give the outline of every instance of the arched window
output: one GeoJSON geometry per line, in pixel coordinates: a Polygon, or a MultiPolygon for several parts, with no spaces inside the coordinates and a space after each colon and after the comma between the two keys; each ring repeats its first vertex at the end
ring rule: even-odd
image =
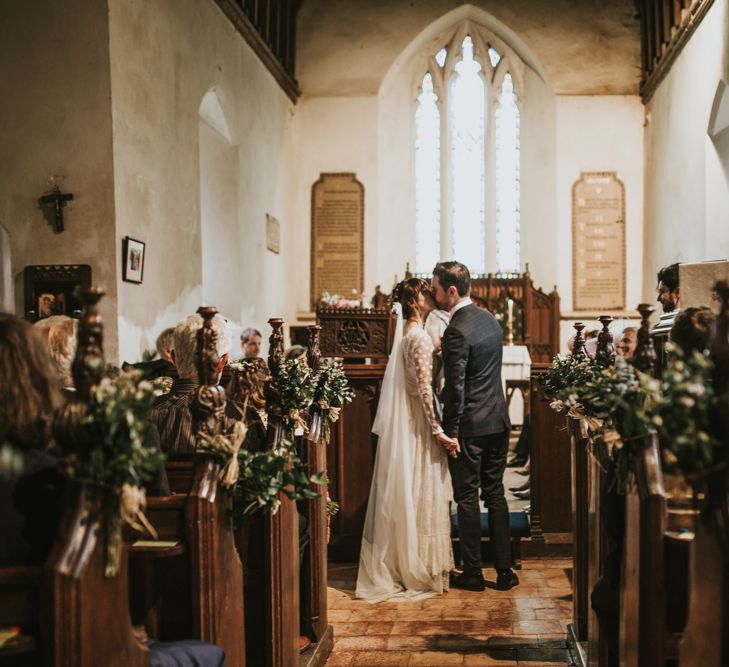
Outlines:
{"type": "Polygon", "coordinates": [[[452,41],[429,59],[430,66],[420,82],[415,113],[415,173],[416,273],[428,273],[437,261],[456,258],[466,264],[473,273],[497,272],[502,273],[518,272],[520,268],[520,113],[515,82],[509,67],[509,58],[488,42],[484,35],[460,31],[452,41]]]}

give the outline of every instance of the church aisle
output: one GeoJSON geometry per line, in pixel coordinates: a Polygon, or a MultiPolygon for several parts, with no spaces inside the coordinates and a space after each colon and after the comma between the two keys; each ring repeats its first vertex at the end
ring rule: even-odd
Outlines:
{"type": "MultiPolygon", "coordinates": [[[[566,627],[571,617],[571,560],[567,559],[524,560],[524,569],[518,573],[521,585],[507,593],[491,590],[481,593],[453,590],[443,596],[416,603],[387,602],[374,605],[353,598],[357,566],[331,563],[329,567],[329,621],[334,627],[335,644],[326,667],[426,666],[431,667],[501,665],[505,666],[526,665],[530,666],[570,664],[566,643],[566,627]]],[[[493,580],[493,570],[484,570],[486,580],[493,580]]]]}

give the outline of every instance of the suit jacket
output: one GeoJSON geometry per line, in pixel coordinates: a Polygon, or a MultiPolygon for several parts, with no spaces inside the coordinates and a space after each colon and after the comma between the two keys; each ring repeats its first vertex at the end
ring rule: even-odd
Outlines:
{"type": "Polygon", "coordinates": [[[473,437],[502,432],[511,428],[501,380],[503,337],[500,325],[489,312],[470,303],[454,313],[442,339],[445,384],[443,392],[443,429],[449,437],[473,437]]]}

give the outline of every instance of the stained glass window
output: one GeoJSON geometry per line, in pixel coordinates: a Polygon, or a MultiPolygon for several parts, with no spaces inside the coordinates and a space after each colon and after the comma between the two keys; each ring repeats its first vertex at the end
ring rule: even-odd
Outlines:
{"type": "Polygon", "coordinates": [[[495,114],[495,179],[496,229],[496,268],[498,272],[518,272],[520,263],[520,118],[511,75],[507,73],[504,77],[497,103],[495,114]]]}
{"type": "Polygon", "coordinates": [[[495,48],[489,46],[488,51],[489,58],[491,63],[492,67],[496,67],[501,60],[501,56],[495,48]]]}
{"type": "Polygon", "coordinates": [[[455,66],[455,74],[451,80],[449,105],[450,171],[450,199],[452,252],[451,256],[466,264],[472,272],[485,273],[485,143],[486,105],[485,84],[481,74],[482,66],[474,57],[474,47],[471,37],[467,36],[461,46],[462,58],[455,66]]]}
{"type": "Polygon", "coordinates": [[[437,96],[434,91],[432,77],[430,73],[424,76],[417,106],[416,116],[415,171],[416,193],[416,272],[429,272],[440,259],[440,237],[441,233],[440,220],[440,115],[437,96]]]}
{"type": "Polygon", "coordinates": [[[445,62],[447,54],[447,49],[443,48],[436,54],[435,58],[436,62],[440,68],[444,67],[445,62]]]}

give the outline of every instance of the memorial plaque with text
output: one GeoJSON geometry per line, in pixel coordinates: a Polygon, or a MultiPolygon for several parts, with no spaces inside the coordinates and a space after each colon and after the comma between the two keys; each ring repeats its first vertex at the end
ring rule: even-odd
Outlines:
{"type": "Polygon", "coordinates": [[[312,187],[311,287],[311,301],[313,307],[324,291],[351,299],[354,290],[359,297],[364,287],[364,187],[351,172],[335,174],[321,174],[320,178],[312,187]]]}
{"type": "Polygon", "coordinates": [[[623,310],[625,306],[626,258],[625,215],[625,188],[614,172],[583,172],[579,180],[574,184],[572,195],[573,241],[573,310],[605,311],[610,310],[623,310]]]}

